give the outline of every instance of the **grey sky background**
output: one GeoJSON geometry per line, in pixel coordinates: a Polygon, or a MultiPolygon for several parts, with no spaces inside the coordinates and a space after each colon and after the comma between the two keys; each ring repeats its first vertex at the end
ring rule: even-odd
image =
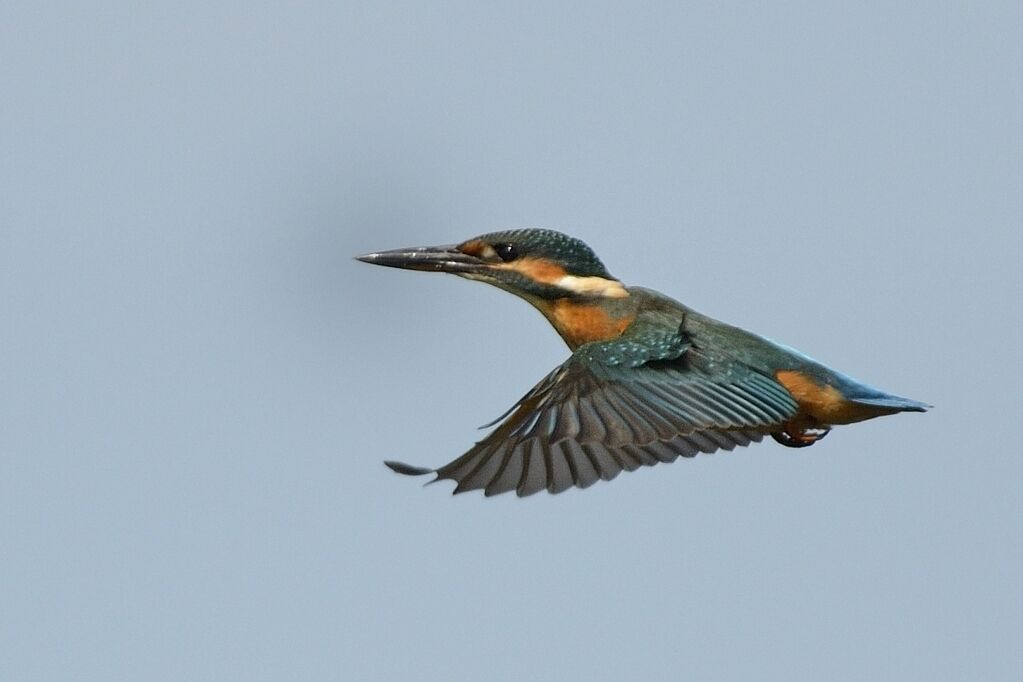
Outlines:
{"type": "Polygon", "coordinates": [[[0,672],[3,680],[564,680],[568,679],[1011,680],[1023,670],[1019,429],[1023,187],[1023,4],[1005,3],[306,3],[5,3],[0,11],[0,672]],[[623,475],[612,483],[550,497],[482,499],[391,475],[383,458],[437,466],[464,452],[490,421],[568,354],[537,312],[503,292],[454,278],[371,268],[350,258],[370,250],[456,241],[482,232],[521,226],[554,227],[585,239],[624,282],[657,288],[709,314],[788,343],[861,380],[935,405],[935,410],[840,428],[821,444],[798,452],[771,443],[623,475]]]}

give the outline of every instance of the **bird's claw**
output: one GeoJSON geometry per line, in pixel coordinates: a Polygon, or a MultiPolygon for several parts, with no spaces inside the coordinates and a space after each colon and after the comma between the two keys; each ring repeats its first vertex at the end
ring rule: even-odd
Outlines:
{"type": "Polygon", "coordinates": [[[810,446],[823,439],[830,431],[830,427],[818,428],[792,428],[791,427],[782,431],[774,432],[770,434],[776,442],[787,447],[800,448],[810,446]]]}

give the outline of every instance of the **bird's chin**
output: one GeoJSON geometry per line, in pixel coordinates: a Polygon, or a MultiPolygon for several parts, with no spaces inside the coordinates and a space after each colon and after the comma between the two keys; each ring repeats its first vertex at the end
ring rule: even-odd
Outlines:
{"type": "Polygon", "coordinates": [[[469,268],[461,271],[452,271],[451,274],[455,274],[463,278],[475,281],[483,282],[497,286],[500,286],[496,279],[481,268],[477,268],[473,269],[469,268]]]}

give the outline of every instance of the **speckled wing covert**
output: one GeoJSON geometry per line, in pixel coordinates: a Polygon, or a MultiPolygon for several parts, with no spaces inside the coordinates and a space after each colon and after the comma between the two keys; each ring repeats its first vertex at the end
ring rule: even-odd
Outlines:
{"type": "MultiPolygon", "coordinates": [[[[796,413],[797,405],[789,393],[776,381],[730,358],[718,357],[693,345],[682,331],[664,332],[664,326],[637,320],[620,339],[583,345],[563,364],[550,373],[503,416],[499,426],[464,455],[435,471],[438,479],[456,480],[455,494],[481,488],[488,496],[514,490],[522,497],[544,490],[557,494],[573,486],[585,488],[600,480],[611,480],[621,472],[721,449],[728,450],[757,441],[796,413]]],[[[433,471],[388,461],[394,471],[414,475],[433,471]]]]}

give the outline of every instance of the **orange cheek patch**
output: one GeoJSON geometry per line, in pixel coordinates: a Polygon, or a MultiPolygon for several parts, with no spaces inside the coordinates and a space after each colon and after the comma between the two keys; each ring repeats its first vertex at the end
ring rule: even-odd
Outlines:
{"type": "Polygon", "coordinates": [[[548,261],[534,258],[524,258],[495,267],[517,271],[532,280],[538,282],[546,284],[554,284],[567,274],[564,268],[548,261]]]}
{"type": "Polygon", "coordinates": [[[614,339],[620,336],[634,320],[634,316],[616,317],[610,315],[598,305],[581,305],[562,298],[552,304],[546,314],[559,333],[573,350],[584,343],[614,339]]]}

